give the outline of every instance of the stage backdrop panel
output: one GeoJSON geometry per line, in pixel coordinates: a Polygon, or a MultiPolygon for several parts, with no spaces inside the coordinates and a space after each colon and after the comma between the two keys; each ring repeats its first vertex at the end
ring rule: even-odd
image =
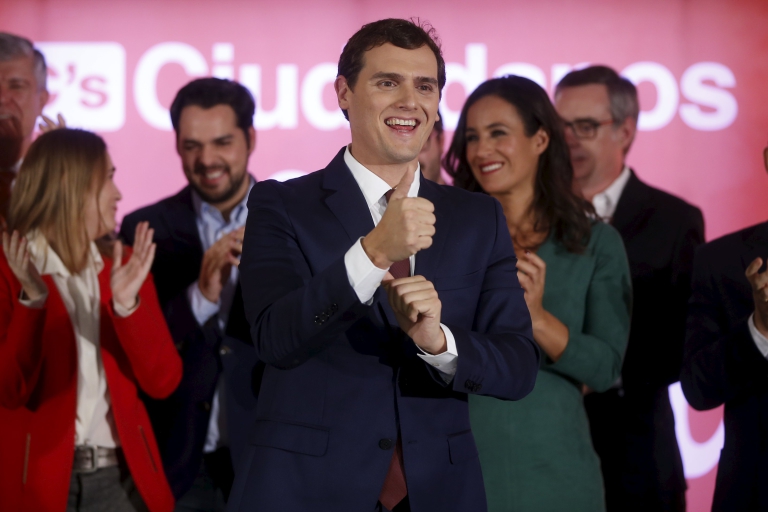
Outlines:
{"type": "MultiPolygon", "coordinates": [[[[124,195],[119,216],[178,191],[185,183],[167,110],[177,89],[192,78],[211,75],[236,79],[248,86],[257,99],[257,148],[249,169],[259,179],[284,179],[321,169],[349,139],[349,127],[335,103],[332,86],[339,54],[348,37],[364,23],[385,17],[420,17],[434,24],[442,39],[449,78],[441,106],[448,131],[453,130],[464,99],[474,87],[490,77],[513,73],[532,78],[549,91],[568,70],[591,63],[609,64],[639,85],[641,96],[640,129],[628,161],[644,180],[702,207],[710,239],[768,218],[768,179],[762,167],[761,153],[768,140],[768,105],[764,98],[768,76],[768,3],[760,0],[715,1],[653,0],[632,3],[603,0],[529,2],[477,0],[463,5],[427,0],[417,3],[395,0],[384,3],[363,0],[214,2],[193,0],[173,1],[4,0],[0,5],[0,29],[28,36],[39,45],[49,61],[50,116],[62,112],[71,126],[93,129],[105,137],[118,170],[117,181],[124,195]]],[[[689,511],[709,510],[723,431],[721,410],[697,414],[686,403],[678,384],[670,389],[689,487],[689,511]]]]}

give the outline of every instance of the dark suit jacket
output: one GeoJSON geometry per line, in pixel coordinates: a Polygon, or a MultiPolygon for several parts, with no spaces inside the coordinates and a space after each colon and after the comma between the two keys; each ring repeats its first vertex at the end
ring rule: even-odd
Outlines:
{"type": "Polygon", "coordinates": [[[757,257],[768,258],[768,221],[723,237],[705,245],[696,252],[685,349],[685,362],[680,380],[686,398],[695,409],[706,410],[725,404],[725,443],[719,463],[713,510],[732,511],[768,510],[768,392],[768,362],[758,349],[749,331],[747,322],[754,309],[751,287],[745,275],[746,266],[757,257]]]}
{"type": "Polygon", "coordinates": [[[164,466],[175,496],[180,497],[189,489],[199,470],[209,423],[211,406],[219,375],[224,373],[227,435],[235,469],[243,452],[248,432],[255,419],[255,406],[263,365],[258,364],[250,339],[249,328],[245,319],[240,286],[236,291],[225,332],[221,332],[215,314],[203,327],[199,326],[191,310],[186,293],[188,286],[198,279],[203,253],[196,222],[190,187],[186,187],[177,194],[125,216],[121,228],[121,236],[128,244],[132,244],[136,225],[147,220],[155,231],[154,240],[157,246],[152,272],[165,318],[183,361],[184,371],[182,382],[172,396],[162,401],[145,400],[156,432],[164,466]]]}
{"type": "MultiPolygon", "coordinates": [[[[685,322],[694,250],[704,241],[704,221],[700,210],[678,198],[644,183],[632,172],[618,203],[611,223],[623,237],[631,270],[633,290],[633,311],[629,341],[622,370],[622,389],[619,394],[623,402],[622,415],[614,441],[618,446],[595,439],[595,444],[604,462],[604,471],[614,477],[620,474],[624,489],[632,494],[652,494],[659,491],[683,491],[686,487],[685,479],[674,427],[674,418],[669,399],[668,386],[679,380],[685,334],[685,322]],[[623,454],[617,468],[605,463],[618,452],[623,454]]],[[[586,403],[590,419],[597,429],[601,421],[615,423],[616,408],[601,407],[599,397],[588,397],[586,403]]]]}
{"type": "Polygon", "coordinates": [[[335,511],[373,511],[389,466],[394,442],[400,434],[411,509],[415,511],[485,510],[485,495],[477,451],[469,423],[467,392],[509,399],[523,398],[534,386],[540,352],[533,341],[528,311],[516,275],[515,258],[500,203],[487,196],[435,184],[421,177],[419,195],[435,204],[437,222],[433,246],[417,254],[415,272],[433,282],[442,302],[442,321],[454,334],[459,355],[457,373],[448,385],[433,368],[418,357],[415,344],[400,330],[381,287],[370,305],[361,304],[349,282],[343,256],[355,241],[375,227],[363,195],[343,160],[343,148],[326,169],[285,183],[268,181],[257,184],[251,192],[241,271],[245,308],[257,354],[266,365],[246,469],[236,476],[229,510],[335,511]]]}

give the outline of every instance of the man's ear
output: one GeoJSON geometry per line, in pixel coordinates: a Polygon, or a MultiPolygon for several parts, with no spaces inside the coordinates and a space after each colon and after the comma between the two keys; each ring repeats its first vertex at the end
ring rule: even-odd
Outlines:
{"type": "Polygon", "coordinates": [[[250,156],[255,149],[256,145],[256,129],[252,126],[248,128],[248,155],[250,156]]]}
{"type": "Polygon", "coordinates": [[[38,116],[42,115],[42,111],[47,104],[49,100],[50,96],[49,92],[46,90],[44,90],[40,92],[39,99],[38,112],[38,116]]]}
{"type": "Polygon", "coordinates": [[[627,154],[636,134],[637,128],[637,121],[631,117],[627,117],[617,130],[620,138],[622,148],[625,154],[627,154]]]}
{"type": "Polygon", "coordinates": [[[352,92],[345,77],[340,75],[336,79],[334,82],[334,87],[337,97],[339,107],[343,110],[348,110],[350,102],[349,96],[352,92]]]}
{"type": "Polygon", "coordinates": [[[763,154],[764,158],[764,163],[766,171],[768,172],[768,145],[764,150],[763,154]]]}

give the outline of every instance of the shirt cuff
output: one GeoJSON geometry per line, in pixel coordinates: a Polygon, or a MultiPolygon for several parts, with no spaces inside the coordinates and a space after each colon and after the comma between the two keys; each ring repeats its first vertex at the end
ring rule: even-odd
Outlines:
{"type": "Polygon", "coordinates": [[[198,285],[198,281],[196,280],[187,288],[187,297],[192,312],[198,324],[202,326],[214,315],[218,313],[220,308],[220,302],[214,303],[208,300],[202,293],[198,285]]]}
{"type": "Polygon", "coordinates": [[[43,295],[35,300],[29,299],[22,289],[19,298],[19,302],[26,307],[34,309],[42,309],[44,306],[48,296],[47,292],[43,295]]]}
{"type": "Polygon", "coordinates": [[[455,339],[452,333],[448,327],[441,323],[440,325],[446,338],[447,347],[445,352],[435,355],[428,354],[423,351],[417,346],[421,353],[417,355],[437,370],[445,382],[449,383],[455,375],[457,370],[458,354],[455,339]]]}
{"type": "Polygon", "coordinates": [[[754,322],[754,313],[748,318],[748,324],[749,330],[754,342],[764,357],[768,358],[768,339],[763,334],[759,332],[754,322]]]}
{"type": "Polygon", "coordinates": [[[368,305],[372,303],[373,297],[382,280],[386,275],[388,269],[381,269],[375,266],[367,255],[362,247],[361,238],[346,252],[344,259],[349,282],[361,303],[368,305]]]}
{"type": "Polygon", "coordinates": [[[122,318],[126,318],[136,311],[140,303],[140,299],[137,299],[136,303],[132,308],[128,309],[117,303],[113,299],[113,308],[116,315],[122,318]]]}

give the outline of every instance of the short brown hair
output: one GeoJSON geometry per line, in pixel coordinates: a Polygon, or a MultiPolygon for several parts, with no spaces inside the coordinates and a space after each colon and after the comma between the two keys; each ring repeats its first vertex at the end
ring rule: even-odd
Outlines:
{"type": "Polygon", "coordinates": [[[555,96],[564,88],[595,84],[600,84],[606,87],[609,98],[611,115],[616,126],[620,125],[628,118],[632,118],[636,123],[639,116],[639,106],[637,89],[633,83],[620,75],[610,67],[602,65],[597,65],[570,72],[556,85],[555,96]]]}
{"type": "Polygon", "coordinates": [[[13,191],[8,222],[9,231],[18,230],[20,234],[25,235],[38,228],[70,272],[78,273],[87,265],[90,244],[85,223],[85,204],[88,193],[100,190],[106,178],[106,145],[103,139],[94,133],[83,130],[62,128],[42,134],[31,144],[20,169],[13,191]]]}
{"type": "MultiPolygon", "coordinates": [[[[436,58],[438,67],[438,86],[441,93],[446,81],[445,62],[442,55],[439,38],[435,29],[427,22],[422,22],[418,19],[396,19],[390,18],[373,22],[365,25],[350,38],[344,47],[339,59],[337,76],[342,76],[346,78],[349,88],[353,90],[360,72],[364,66],[364,54],[368,51],[388,43],[400,48],[412,50],[427,46],[431,49],[436,58]]],[[[346,118],[349,119],[346,110],[342,110],[346,118]]]]}

